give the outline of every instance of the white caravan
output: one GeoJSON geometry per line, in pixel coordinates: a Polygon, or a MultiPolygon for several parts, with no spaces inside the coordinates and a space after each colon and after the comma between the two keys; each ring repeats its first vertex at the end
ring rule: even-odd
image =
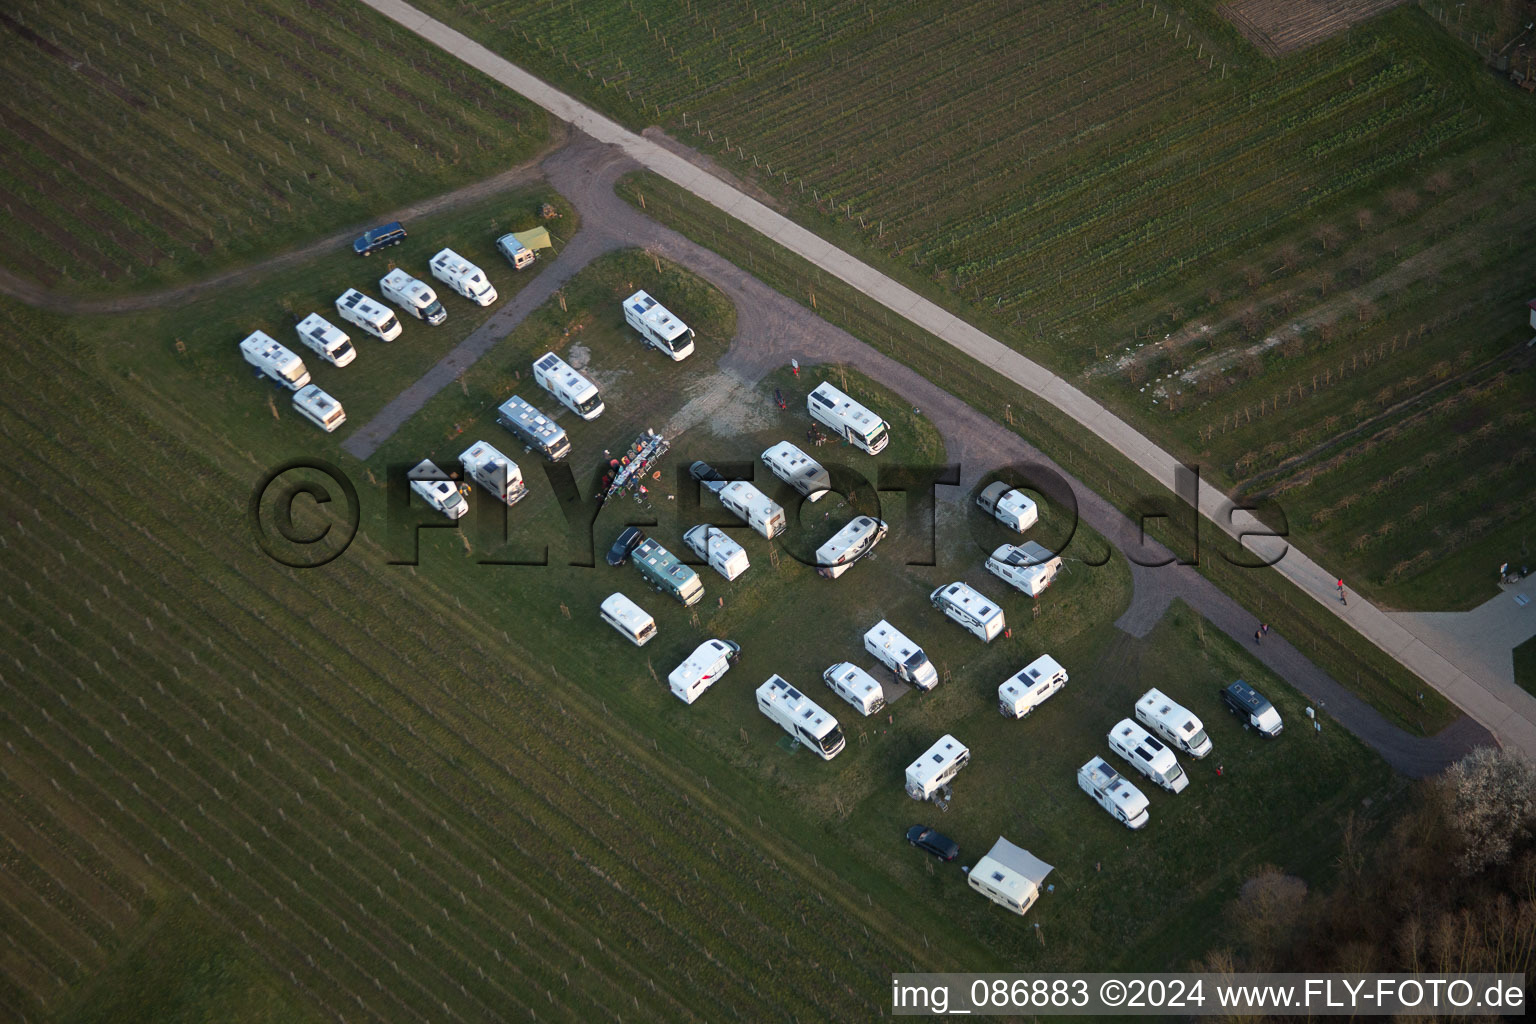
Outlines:
{"type": "Polygon", "coordinates": [[[524,269],[535,261],[535,253],[516,238],[515,234],[509,233],[499,237],[495,243],[497,248],[516,270],[524,269]]]}
{"type": "Polygon", "coordinates": [[[1153,688],[1141,697],[1135,708],[1135,717],[1150,730],[1179,750],[1201,760],[1212,751],[1212,743],[1204,729],[1201,720],[1192,713],[1153,688]]]}
{"type": "Polygon", "coordinates": [[[346,417],[342,406],[338,401],[315,385],[310,384],[293,395],[292,402],[294,407],[300,415],[329,433],[334,431],[346,422],[346,417]]]}
{"type": "Polygon", "coordinates": [[[326,361],[339,368],[350,364],[356,358],[356,351],[347,334],[316,313],[311,313],[296,325],[296,331],[300,341],[326,361]]]}
{"type": "Polygon", "coordinates": [[[1029,596],[1037,596],[1054,582],[1063,567],[1061,558],[1038,543],[1026,542],[1019,545],[1002,545],[995,550],[986,562],[986,568],[1012,586],[1029,596]]]}
{"type": "Polygon", "coordinates": [[[430,460],[425,459],[407,472],[411,489],[421,496],[434,508],[450,519],[458,520],[468,512],[468,504],[456,483],[449,479],[446,473],[430,460]]]}
{"type": "Polygon", "coordinates": [[[931,799],[969,763],[970,751],[953,736],[946,734],[905,769],[905,790],[912,799],[923,801],[931,799]]]}
{"type": "Polygon", "coordinates": [[[446,321],[446,312],[432,288],[400,268],[395,268],[380,279],[379,284],[385,299],[403,308],[413,316],[432,325],[437,325],[446,321]]]}
{"type": "Polygon", "coordinates": [[[1069,677],[1065,669],[1049,655],[1042,655],[999,686],[999,709],[1005,717],[1016,719],[1024,718],[1047,699],[1066,686],[1069,677]]]}
{"type": "Polygon", "coordinates": [[[669,674],[668,681],[672,693],[687,704],[691,704],[729,669],[739,659],[740,647],[733,642],[717,639],[710,639],[701,645],[680,665],[669,674]]]}
{"type": "Polygon", "coordinates": [[[989,642],[1003,632],[1006,625],[1003,609],[998,604],[964,583],[957,582],[938,588],[930,594],[930,603],[952,620],[985,642],[989,642]]]}
{"type": "Polygon", "coordinates": [[[571,452],[571,444],[566,431],[516,394],[497,407],[497,422],[516,436],[530,449],[539,451],[552,463],[565,458],[571,452]]]}
{"type": "Polygon", "coordinates": [[[846,741],[836,720],[775,673],[756,690],[758,708],[794,738],[825,760],[829,760],[843,749],[846,741]]]}
{"type": "Polygon", "coordinates": [[[1188,786],[1188,777],[1178,763],[1172,750],[1130,719],[1122,719],[1109,733],[1107,737],[1110,747],[1146,777],[1171,793],[1179,793],[1188,786]]]}
{"type": "Polygon", "coordinates": [[[831,665],[823,674],[824,681],[835,693],[866,716],[879,712],[885,705],[883,690],[879,683],[865,671],[847,661],[831,665]]]}
{"type": "Polygon", "coordinates": [[[554,397],[563,405],[585,420],[594,420],[602,414],[605,408],[598,390],[594,384],[575,370],[551,350],[533,363],[534,378],[537,384],[554,397]]]}
{"type": "Polygon", "coordinates": [[[674,361],[681,361],[694,351],[695,333],[646,292],[641,289],[624,301],[623,309],[626,322],[639,333],[644,342],[665,354],[674,361]]]}
{"type": "Polygon", "coordinates": [[[932,690],[938,683],[937,671],[922,649],[897,630],[887,620],[882,620],[865,633],[864,640],[866,649],[888,667],[898,679],[909,683],[923,691],[932,690]]]}
{"type": "Polygon", "coordinates": [[[527,488],[518,465],[487,442],[478,441],[459,455],[460,461],[468,476],[510,507],[527,495],[527,488]]]}
{"type": "Polygon", "coordinates": [[[820,500],[831,487],[830,477],[826,469],[789,441],[782,441],[762,453],[762,460],[774,474],[812,502],[820,500]]]}
{"type": "Polygon", "coordinates": [[[653,617],[624,595],[616,592],[603,600],[600,606],[600,617],[636,646],[643,646],[657,634],[657,627],[653,617]]]}
{"type": "Polygon", "coordinates": [[[834,579],[840,576],[858,560],[871,552],[876,545],[887,535],[888,527],[884,521],[863,515],[856,517],[818,549],[815,556],[818,574],[825,578],[834,579]]]}
{"type": "Polygon", "coordinates": [[[702,524],[693,527],[684,533],[683,540],[692,552],[729,581],[736,579],[749,568],[750,564],[746,550],[717,527],[702,524]]]}
{"type": "Polygon", "coordinates": [[[493,304],[498,299],[498,293],[481,268],[471,263],[450,249],[444,248],[430,260],[431,274],[457,293],[483,307],[493,304]]]}
{"type": "Polygon", "coordinates": [[[716,494],[723,505],[767,539],[771,539],[785,529],[786,521],[783,509],[751,484],[744,481],[732,481],[719,489],[716,494]]]}
{"type": "Polygon", "coordinates": [[[239,346],[244,360],[259,370],[262,374],[293,391],[297,391],[310,383],[310,375],[300,358],[293,352],[262,331],[257,330],[241,341],[239,346]]]}
{"type": "Polygon", "coordinates": [[[824,382],[809,394],[807,404],[810,415],[856,447],[872,455],[883,450],[889,440],[889,427],[887,423],[828,383],[824,382]]]}
{"type": "Polygon", "coordinates": [[[966,875],[970,886],[997,904],[1022,917],[1037,899],[1042,885],[1053,867],[1000,836],[991,850],[966,875]]]}
{"type": "Polygon", "coordinates": [[[977,505],[1016,532],[1023,533],[1038,521],[1038,510],[1035,502],[1018,490],[1009,488],[1007,483],[999,481],[991,484],[981,492],[977,499],[977,505]]]}
{"type": "Polygon", "coordinates": [[[1103,758],[1096,756],[1080,768],[1077,775],[1079,787],[1119,821],[1134,830],[1142,829],[1150,819],[1148,798],[1109,765],[1103,758]]]}
{"type": "Polygon", "coordinates": [[[399,337],[403,330],[397,317],[388,307],[355,289],[347,289],[336,301],[337,312],[342,318],[383,341],[390,342],[399,337]]]}

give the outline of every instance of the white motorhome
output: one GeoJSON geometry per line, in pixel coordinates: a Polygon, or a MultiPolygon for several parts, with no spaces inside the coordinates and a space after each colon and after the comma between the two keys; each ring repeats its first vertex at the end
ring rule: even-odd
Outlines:
{"type": "Polygon", "coordinates": [[[539,451],[552,463],[565,458],[571,452],[571,443],[565,430],[516,394],[497,407],[497,422],[516,436],[530,449],[539,451]]]}
{"type": "Polygon", "coordinates": [[[1153,687],[1141,697],[1135,708],[1135,716],[1146,727],[1177,749],[1199,760],[1211,753],[1212,745],[1200,719],[1153,687]]]}
{"type": "Polygon", "coordinates": [[[468,504],[456,483],[451,480],[445,472],[429,459],[425,459],[406,473],[411,488],[433,507],[447,517],[455,520],[463,517],[468,512],[468,504]]]}
{"type": "Polygon", "coordinates": [[[529,493],[520,470],[516,463],[485,441],[476,441],[472,446],[460,454],[460,462],[468,476],[510,507],[529,493]]]}
{"type": "Polygon", "coordinates": [[[533,250],[525,245],[512,233],[501,235],[496,241],[496,247],[513,266],[517,270],[521,270],[533,264],[535,260],[535,254],[533,250]]]}
{"type": "Polygon", "coordinates": [[[1012,586],[1029,596],[1037,596],[1053,583],[1062,569],[1062,559],[1038,543],[1026,542],[1019,545],[1000,545],[986,561],[986,568],[1012,586]]]}
{"type": "Polygon", "coordinates": [[[728,670],[739,659],[740,647],[733,642],[717,639],[710,639],[701,645],[680,665],[669,674],[668,679],[671,692],[686,703],[691,704],[728,670]]]}
{"type": "Polygon", "coordinates": [[[922,801],[931,799],[969,763],[970,751],[953,736],[946,734],[905,769],[905,790],[911,798],[922,801]]]}
{"type": "Polygon", "coordinates": [[[843,749],[846,741],[836,720],[775,673],[756,690],[757,704],[762,713],[781,727],[791,736],[825,760],[829,760],[843,749]]]}
{"type": "Polygon", "coordinates": [[[1042,885],[1053,867],[1000,836],[990,851],[968,872],[967,879],[970,886],[997,904],[1019,915],[1024,915],[1037,899],[1042,885]]]}
{"type": "Polygon", "coordinates": [[[292,399],[293,406],[300,415],[329,433],[334,431],[346,422],[346,417],[342,406],[338,401],[315,385],[311,384],[296,392],[292,399]]]}
{"type": "Polygon", "coordinates": [[[241,341],[239,346],[244,360],[259,370],[262,374],[293,391],[297,391],[310,383],[310,375],[300,358],[290,350],[262,331],[257,330],[241,341]]]}
{"type": "Polygon", "coordinates": [[[657,634],[657,627],[653,617],[624,595],[616,592],[603,600],[600,606],[600,617],[636,646],[643,646],[657,634]]]}
{"type": "Polygon", "coordinates": [[[415,317],[433,325],[442,324],[446,319],[446,311],[430,286],[400,268],[395,268],[380,279],[379,284],[385,299],[401,307],[415,317]]]}
{"type": "Polygon", "coordinates": [[[1017,489],[1010,489],[1007,483],[999,481],[991,484],[978,495],[977,504],[1011,529],[1022,534],[1038,521],[1038,510],[1034,501],[1017,489]]]}
{"type": "Polygon", "coordinates": [[[887,620],[882,620],[865,633],[864,640],[866,649],[890,669],[897,678],[925,691],[932,690],[938,683],[937,671],[922,649],[897,630],[887,620]]]}
{"type": "Polygon", "coordinates": [[[347,334],[316,313],[311,313],[296,325],[296,331],[300,341],[329,363],[339,368],[350,364],[356,358],[356,351],[347,334]]]}
{"type": "Polygon", "coordinates": [[[691,528],[683,534],[684,542],[694,554],[703,559],[716,571],[730,581],[736,579],[749,568],[750,564],[746,550],[717,527],[701,524],[691,528]]]}
{"type": "Polygon", "coordinates": [[[1016,719],[1024,718],[1047,699],[1066,686],[1068,679],[1067,671],[1050,655],[1042,655],[999,686],[999,709],[1005,717],[1016,719]]]}
{"type": "Polygon", "coordinates": [[[826,469],[789,441],[782,441],[763,452],[761,458],[772,472],[812,502],[817,501],[827,493],[831,486],[830,477],[826,469]]]}
{"type": "Polygon", "coordinates": [[[823,382],[808,395],[807,404],[810,415],[856,447],[870,454],[877,454],[884,449],[889,440],[889,425],[870,411],[828,383],[823,382]]]}
{"type": "Polygon", "coordinates": [[[785,529],[786,519],[782,508],[748,482],[742,481],[733,481],[726,484],[715,493],[723,505],[767,539],[771,539],[785,529]]]}
{"type": "Polygon", "coordinates": [[[1150,819],[1148,798],[1109,765],[1103,758],[1096,756],[1079,769],[1077,776],[1079,787],[1117,819],[1133,830],[1142,829],[1150,819]]]}
{"type": "Polygon", "coordinates": [[[639,333],[643,341],[675,361],[681,361],[693,352],[695,339],[694,332],[641,289],[624,301],[623,309],[626,322],[639,333]]]}
{"type": "Polygon", "coordinates": [[[834,579],[840,576],[858,560],[871,552],[876,545],[886,536],[888,529],[885,521],[862,515],[856,517],[818,549],[815,556],[818,574],[825,578],[834,579]]]}
{"type": "Polygon", "coordinates": [[[551,350],[535,361],[533,368],[536,383],[566,407],[585,420],[594,420],[602,414],[605,407],[598,390],[594,384],[575,370],[551,350]]]}
{"type": "Polygon", "coordinates": [[[989,642],[1002,633],[1006,625],[1004,613],[1000,605],[964,583],[958,581],[936,589],[930,595],[930,603],[952,620],[985,642],[989,642]]]}
{"type": "Polygon", "coordinates": [[[1131,719],[1123,719],[1112,728],[1107,737],[1110,747],[1146,777],[1171,793],[1179,793],[1188,786],[1188,777],[1169,748],[1131,719]]]}
{"type": "Polygon", "coordinates": [[[885,707],[884,693],[879,683],[865,671],[848,662],[840,662],[829,667],[823,674],[824,681],[837,695],[859,710],[862,715],[868,716],[877,713],[885,707]]]}
{"type": "Polygon", "coordinates": [[[432,257],[430,264],[432,275],[457,293],[483,307],[488,306],[497,301],[498,293],[481,268],[471,263],[450,249],[445,248],[432,257]]]}
{"type": "Polygon", "coordinates": [[[386,342],[395,340],[402,332],[402,327],[397,317],[388,307],[355,289],[347,289],[336,301],[337,313],[345,320],[386,342]]]}

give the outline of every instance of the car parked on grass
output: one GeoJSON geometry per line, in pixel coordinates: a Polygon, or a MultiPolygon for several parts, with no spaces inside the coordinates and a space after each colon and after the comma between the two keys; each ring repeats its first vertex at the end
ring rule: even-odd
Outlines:
{"type": "Polygon", "coordinates": [[[611,566],[622,566],[627,562],[631,553],[645,538],[645,534],[637,527],[630,526],[624,529],[619,535],[610,548],[606,556],[606,563],[611,566]]]}
{"type": "Polygon", "coordinates": [[[959,846],[955,841],[934,829],[924,825],[914,825],[905,833],[909,844],[925,851],[946,862],[954,860],[959,855],[959,846]]]}
{"type": "Polygon", "coordinates": [[[689,470],[691,477],[713,492],[718,493],[724,488],[727,482],[722,476],[707,463],[703,461],[695,461],[690,465],[689,470]]]}
{"type": "Polygon", "coordinates": [[[367,230],[353,243],[354,252],[359,255],[370,255],[384,248],[400,244],[408,236],[402,224],[398,222],[391,223],[367,230]]]}

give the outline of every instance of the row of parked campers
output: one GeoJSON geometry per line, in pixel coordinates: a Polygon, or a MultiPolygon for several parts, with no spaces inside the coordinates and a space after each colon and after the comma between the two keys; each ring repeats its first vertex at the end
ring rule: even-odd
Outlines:
{"type": "MultiPolygon", "coordinates": [[[[1143,695],[1135,704],[1135,721],[1123,718],[1106,736],[1111,749],[1144,776],[1170,793],[1181,793],[1188,786],[1188,776],[1176,760],[1175,749],[1198,759],[1209,756],[1212,744],[1198,717],[1154,688],[1143,695]]],[[[1118,774],[1103,758],[1095,757],[1078,769],[1079,787],[1112,815],[1131,829],[1140,829],[1150,821],[1149,801],[1137,788],[1118,774]]]]}
{"type": "MultiPolygon", "coordinates": [[[[497,407],[497,422],[522,441],[527,449],[537,452],[551,462],[561,461],[571,453],[571,443],[565,430],[534,406],[519,396],[513,395],[497,407]]],[[[553,352],[547,352],[533,363],[534,381],[564,406],[586,420],[594,420],[605,411],[605,406],[595,385],[553,352]]]]}
{"type": "MultiPolygon", "coordinates": [[[[510,506],[515,504],[527,495],[527,488],[518,465],[487,442],[478,441],[458,456],[467,478],[479,484],[500,501],[510,506]]],[[[469,484],[454,482],[448,474],[430,460],[424,460],[406,473],[412,489],[436,510],[451,519],[460,518],[468,512],[467,492],[469,484]]]]}

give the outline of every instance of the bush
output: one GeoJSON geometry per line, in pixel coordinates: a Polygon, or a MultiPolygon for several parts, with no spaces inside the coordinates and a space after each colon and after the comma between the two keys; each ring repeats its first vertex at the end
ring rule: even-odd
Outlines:
{"type": "Polygon", "coordinates": [[[1465,875],[1473,875],[1488,867],[1507,863],[1519,843],[1531,836],[1536,817],[1536,766],[1520,752],[1480,747],[1448,769],[1442,783],[1448,803],[1449,823],[1461,847],[1456,863],[1465,875]]]}

